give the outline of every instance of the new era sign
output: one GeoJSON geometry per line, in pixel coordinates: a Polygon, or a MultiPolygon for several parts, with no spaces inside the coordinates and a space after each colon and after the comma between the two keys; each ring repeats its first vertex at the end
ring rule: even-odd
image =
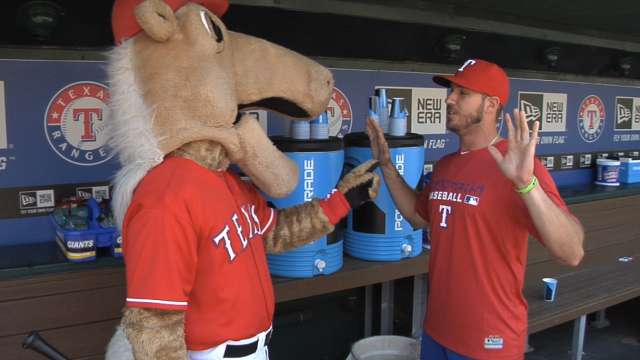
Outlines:
{"type": "Polygon", "coordinates": [[[519,92],[518,101],[518,108],[525,113],[529,127],[532,127],[534,121],[540,121],[540,132],[562,132],[566,131],[566,117],[567,95],[563,93],[549,93],[527,92],[519,92]]]}
{"type": "Polygon", "coordinates": [[[24,191],[19,192],[19,209],[44,208],[53,207],[55,204],[54,189],[46,189],[48,190],[24,191]]]}
{"type": "Polygon", "coordinates": [[[446,134],[446,103],[447,89],[443,88],[399,88],[387,87],[387,95],[389,99],[396,97],[404,98],[403,103],[409,113],[408,118],[408,128],[410,132],[418,134],[446,134]]]}
{"type": "Polygon", "coordinates": [[[616,97],[616,120],[614,129],[617,131],[640,130],[640,98],[634,97],[616,97]]]}

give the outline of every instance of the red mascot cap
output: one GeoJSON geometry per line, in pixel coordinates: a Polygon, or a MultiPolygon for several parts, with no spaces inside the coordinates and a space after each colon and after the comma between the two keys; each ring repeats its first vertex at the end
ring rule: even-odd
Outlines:
{"type": "Polygon", "coordinates": [[[478,59],[472,59],[466,61],[457,71],[453,76],[434,76],[433,81],[442,86],[448,87],[452,83],[465,88],[491,96],[495,96],[499,98],[502,106],[507,104],[509,96],[509,80],[504,70],[499,66],[490,62],[478,59]]]}
{"type": "MultiPolygon", "coordinates": [[[[116,0],[112,10],[112,27],[115,44],[118,45],[127,39],[132,37],[142,30],[135,18],[134,11],[137,6],[145,0],[116,0]]],[[[164,0],[165,3],[170,6],[174,12],[187,3],[195,3],[205,7],[219,17],[225,13],[229,5],[228,0],[164,0]]]]}

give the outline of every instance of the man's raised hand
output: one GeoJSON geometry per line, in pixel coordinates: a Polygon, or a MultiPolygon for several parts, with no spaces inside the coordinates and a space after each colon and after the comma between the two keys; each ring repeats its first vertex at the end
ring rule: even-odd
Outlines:
{"type": "Polygon", "coordinates": [[[488,150],[494,158],[503,174],[514,183],[516,188],[523,188],[531,181],[533,174],[535,150],[537,142],[539,127],[540,125],[538,121],[534,122],[531,134],[528,126],[525,113],[517,109],[513,110],[513,120],[507,112],[505,115],[505,121],[508,131],[508,147],[507,152],[504,156],[493,146],[489,146],[488,150]]]}

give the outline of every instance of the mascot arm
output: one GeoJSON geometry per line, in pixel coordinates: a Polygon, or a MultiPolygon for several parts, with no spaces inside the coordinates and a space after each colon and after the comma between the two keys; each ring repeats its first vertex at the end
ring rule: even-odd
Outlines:
{"type": "Polygon", "coordinates": [[[370,160],[355,168],[342,179],[338,185],[337,190],[326,199],[321,200],[317,199],[289,208],[279,210],[275,228],[265,236],[266,252],[275,253],[284,252],[311,242],[332,232],[335,226],[350,210],[376,197],[379,189],[379,176],[372,171],[378,166],[376,161],[370,160]]]}
{"type": "Polygon", "coordinates": [[[135,359],[146,359],[183,360],[187,359],[187,352],[184,337],[184,312],[166,310],[126,307],[122,320],[122,326],[125,334],[131,344],[135,359]]]}

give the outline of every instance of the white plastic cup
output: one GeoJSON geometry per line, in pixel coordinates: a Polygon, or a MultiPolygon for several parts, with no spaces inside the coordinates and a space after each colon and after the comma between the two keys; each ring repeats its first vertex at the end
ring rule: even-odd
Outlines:
{"type": "Polygon", "coordinates": [[[554,278],[543,278],[542,280],[544,284],[544,301],[551,302],[555,301],[557,290],[557,286],[558,280],[554,278]]]}

